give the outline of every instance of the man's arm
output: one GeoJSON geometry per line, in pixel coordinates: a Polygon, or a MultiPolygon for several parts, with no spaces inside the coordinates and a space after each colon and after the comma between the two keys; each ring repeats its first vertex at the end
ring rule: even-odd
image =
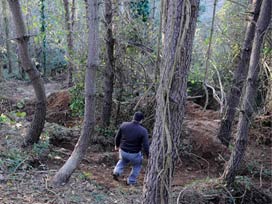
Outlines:
{"type": "Polygon", "coordinates": [[[143,147],[144,151],[147,156],[148,159],[149,155],[149,145],[148,134],[146,130],[143,138],[143,147]]]}
{"type": "Polygon", "coordinates": [[[120,126],[117,133],[115,137],[115,150],[119,150],[118,149],[120,145],[122,133],[121,132],[121,126],[120,126]]]}

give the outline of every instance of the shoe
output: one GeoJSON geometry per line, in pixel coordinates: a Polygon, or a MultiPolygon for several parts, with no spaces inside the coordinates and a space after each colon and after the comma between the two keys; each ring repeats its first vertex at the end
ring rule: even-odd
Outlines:
{"type": "Polygon", "coordinates": [[[126,182],[126,184],[129,186],[136,186],[136,183],[129,183],[128,179],[126,182]]]}
{"type": "Polygon", "coordinates": [[[117,181],[119,181],[119,174],[113,173],[112,176],[113,174],[113,179],[117,181]]]}

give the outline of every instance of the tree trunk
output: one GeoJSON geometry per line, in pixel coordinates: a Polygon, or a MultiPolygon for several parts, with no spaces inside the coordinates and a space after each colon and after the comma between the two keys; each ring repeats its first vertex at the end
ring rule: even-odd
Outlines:
{"type": "Polygon", "coordinates": [[[72,0],[71,16],[71,30],[73,35],[74,26],[75,22],[75,17],[76,9],[75,0],[72,0]]]}
{"type": "Polygon", "coordinates": [[[235,147],[233,151],[223,174],[223,178],[229,186],[234,182],[236,174],[240,164],[240,162],[243,158],[246,150],[248,137],[248,132],[250,124],[250,121],[253,115],[254,111],[256,95],[257,90],[258,86],[258,76],[260,69],[259,62],[263,39],[270,22],[271,18],[272,6],[272,0],[263,0],[261,7],[260,15],[257,22],[252,51],[250,58],[249,67],[249,71],[248,76],[246,82],[246,86],[245,95],[242,102],[242,109],[240,113],[238,126],[237,131],[235,147]]]}
{"type": "Polygon", "coordinates": [[[98,4],[98,0],[88,0],[88,9],[89,19],[88,17],[89,25],[89,40],[88,63],[86,71],[85,80],[85,108],[83,126],[80,137],[76,145],[72,154],[66,162],[56,174],[53,179],[53,183],[55,186],[59,186],[65,183],[67,183],[70,177],[79,164],[83,158],[86,151],[87,150],[91,135],[93,133],[95,121],[95,96],[96,88],[95,84],[96,76],[96,71],[98,67],[99,61],[99,35],[98,37],[99,31],[98,4]]]}
{"type": "Polygon", "coordinates": [[[156,97],[157,102],[155,124],[153,132],[152,143],[150,149],[150,158],[148,162],[147,171],[144,182],[143,199],[144,204],[172,203],[171,196],[171,183],[178,151],[177,148],[180,143],[181,132],[186,98],[187,80],[189,68],[191,63],[192,47],[196,24],[199,6],[199,0],[188,1],[178,0],[173,0],[169,1],[164,1],[163,31],[165,31],[163,54],[160,75],[160,82],[156,97]]]}
{"type": "Polygon", "coordinates": [[[232,86],[229,93],[227,100],[226,112],[221,122],[220,128],[218,133],[218,137],[224,145],[228,146],[230,142],[231,138],[231,132],[232,126],[235,116],[236,110],[239,104],[244,84],[248,71],[248,66],[251,52],[255,29],[255,25],[258,19],[262,0],[253,0],[253,16],[250,20],[248,24],[246,29],[246,33],[244,41],[243,48],[241,51],[241,57],[236,69],[233,79],[232,86]]]}
{"type": "Polygon", "coordinates": [[[46,109],[46,98],[44,86],[43,81],[38,71],[33,65],[30,58],[28,51],[28,44],[29,36],[26,35],[26,30],[21,10],[19,0],[8,0],[9,5],[13,16],[17,37],[19,53],[21,60],[23,68],[28,75],[32,83],[35,92],[36,98],[36,105],[34,117],[31,124],[24,142],[23,146],[27,146],[34,143],[38,143],[40,135],[44,126],[45,121],[46,109]]]}
{"type": "Polygon", "coordinates": [[[0,82],[4,81],[3,80],[3,71],[2,73],[3,69],[3,65],[1,59],[0,62],[0,82]]]}
{"type": "Polygon", "coordinates": [[[88,19],[88,0],[84,0],[85,4],[86,16],[88,19]]]}
{"type": "Polygon", "coordinates": [[[102,120],[103,126],[106,127],[110,125],[111,114],[112,108],[112,96],[113,92],[114,76],[114,42],[112,30],[112,0],[105,0],[105,13],[106,37],[105,42],[106,40],[106,65],[104,83],[104,94],[103,103],[102,120]]]}
{"type": "Polygon", "coordinates": [[[5,42],[7,54],[8,66],[8,73],[11,74],[12,72],[12,65],[10,49],[9,36],[9,25],[7,11],[7,5],[6,0],[2,0],[2,7],[4,23],[5,35],[5,42]]]}
{"type": "MultiPolygon", "coordinates": [[[[115,66],[116,64],[115,68],[116,92],[116,100],[117,98],[115,117],[114,125],[117,126],[121,123],[120,119],[121,107],[122,104],[120,103],[123,101],[124,89],[124,82],[123,80],[125,76],[123,71],[125,62],[124,64],[122,61],[122,60],[126,54],[126,47],[124,44],[120,43],[117,41],[115,41],[115,66]]],[[[121,28],[117,28],[118,31],[121,28]]]]}
{"type": "Polygon", "coordinates": [[[156,0],[152,0],[151,14],[151,17],[154,21],[155,17],[156,5],[156,0]]]}
{"type": "Polygon", "coordinates": [[[67,70],[68,70],[67,81],[68,87],[71,87],[73,84],[73,67],[72,63],[73,47],[72,29],[72,25],[73,19],[72,20],[73,14],[71,18],[70,17],[69,0],[63,0],[64,7],[65,13],[65,24],[66,28],[67,36],[68,61],[68,65],[67,70]]]}
{"type": "Polygon", "coordinates": [[[45,13],[45,0],[41,0],[40,3],[41,6],[40,11],[40,20],[41,26],[40,30],[42,35],[42,60],[43,72],[44,72],[43,74],[45,78],[47,73],[46,62],[47,61],[46,58],[47,58],[46,51],[46,30],[45,13]]]}

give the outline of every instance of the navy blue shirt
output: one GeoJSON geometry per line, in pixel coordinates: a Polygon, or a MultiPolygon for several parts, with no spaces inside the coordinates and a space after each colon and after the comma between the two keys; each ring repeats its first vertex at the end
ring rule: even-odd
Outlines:
{"type": "Polygon", "coordinates": [[[115,143],[116,147],[120,148],[124,151],[130,153],[137,153],[141,151],[142,147],[147,156],[149,155],[149,150],[148,133],[146,129],[140,123],[136,121],[131,121],[133,122],[126,122],[122,123],[115,138],[115,143]]]}

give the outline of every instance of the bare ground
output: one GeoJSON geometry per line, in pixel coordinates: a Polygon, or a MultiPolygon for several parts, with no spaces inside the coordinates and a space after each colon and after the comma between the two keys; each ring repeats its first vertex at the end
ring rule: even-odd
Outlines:
{"type": "MultiPolygon", "coordinates": [[[[48,143],[49,131],[44,130],[42,142],[31,149],[20,149],[20,144],[24,135],[29,122],[24,118],[14,116],[12,121],[0,122],[0,203],[9,204],[16,203],[20,204],[29,203],[63,203],[67,204],[78,203],[119,203],[123,204],[136,203],[141,203],[141,196],[144,174],[147,161],[145,160],[138,184],[133,187],[129,187],[125,184],[125,180],[129,173],[129,168],[124,174],[123,178],[118,182],[112,179],[111,174],[114,166],[118,159],[118,153],[113,151],[101,152],[96,145],[90,145],[89,149],[82,163],[72,176],[68,184],[60,188],[56,189],[52,187],[50,182],[55,173],[62,165],[72,152],[71,148],[61,148],[48,143]]],[[[187,136],[184,140],[184,150],[177,165],[173,185],[175,190],[174,197],[177,198],[178,194],[187,188],[198,185],[219,177],[222,173],[225,161],[229,156],[229,150],[223,147],[216,141],[215,136],[219,123],[219,113],[209,110],[205,112],[199,106],[192,103],[188,103],[185,124],[187,128],[185,132],[187,136]]],[[[272,175],[271,146],[271,129],[264,128],[260,125],[263,123],[258,120],[251,131],[249,145],[244,164],[241,169],[239,178],[245,182],[249,182],[254,185],[257,189],[261,189],[271,196],[272,191],[271,180],[272,175]]],[[[15,81],[17,82],[6,82],[1,84],[0,95],[4,98],[12,101],[13,105],[22,100],[31,100],[33,93],[31,85],[15,81]]],[[[60,85],[56,83],[46,84],[47,95],[60,89],[60,85]]],[[[8,113],[6,104],[2,103],[1,113],[8,113]]]]}

